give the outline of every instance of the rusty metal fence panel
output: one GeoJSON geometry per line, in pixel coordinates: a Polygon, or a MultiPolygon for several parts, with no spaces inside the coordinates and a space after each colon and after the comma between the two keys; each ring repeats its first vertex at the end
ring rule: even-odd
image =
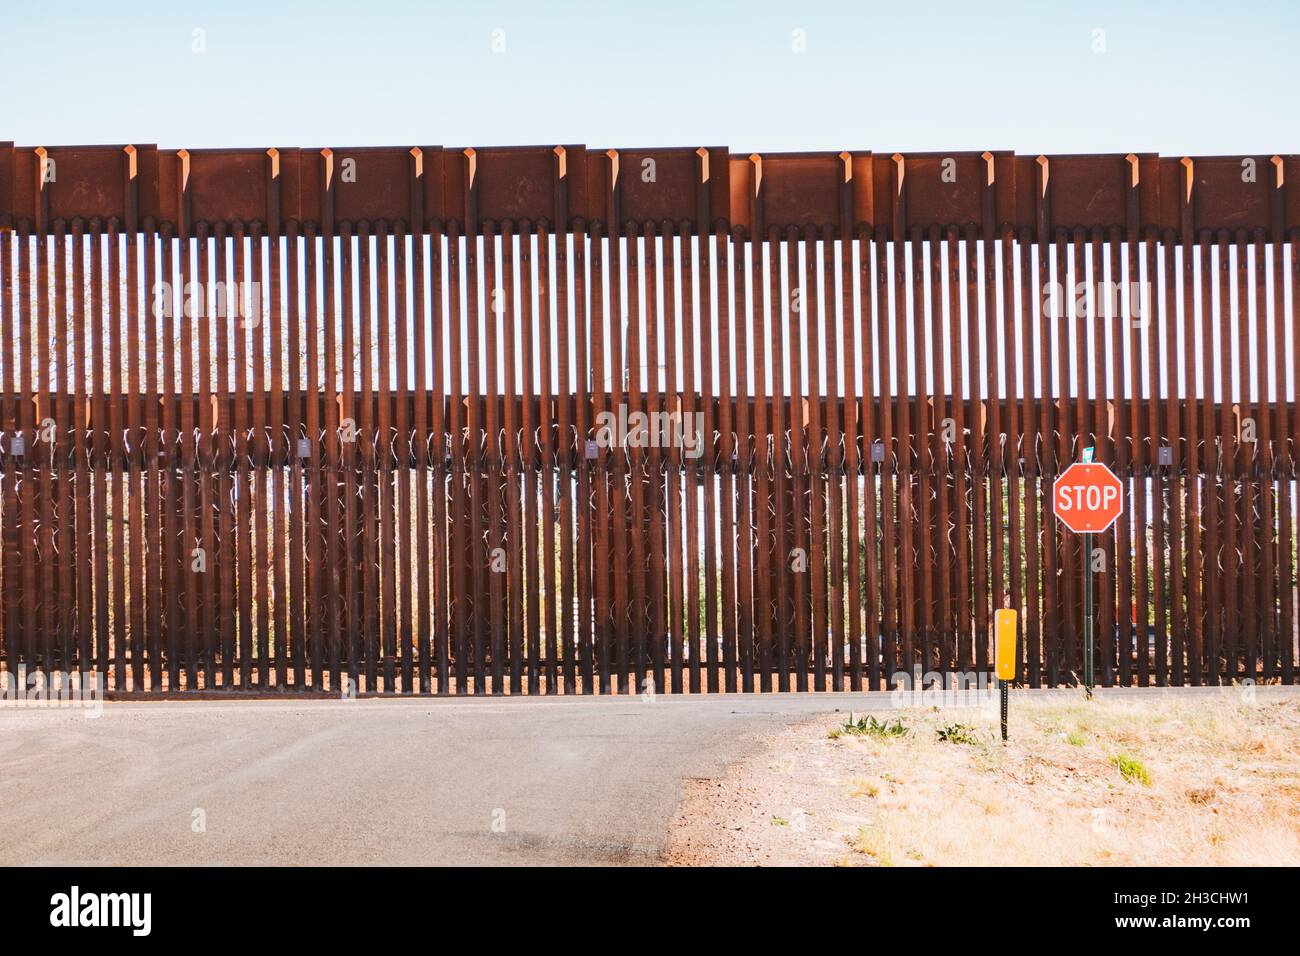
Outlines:
{"type": "Polygon", "coordinates": [[[883,689],[904,673],[988,671],[993,609],[1021,610],[1020,680],[1031,686],[1071,685],[1082,673],[1081,617],[1093,615],[1100,681],[1116,685],[1294,681],[1297,651],[1296,475],[1300,194],[1300,157],[1019,156],[1009,153],[732,155],[725,148],[623,150],[559,147],[173,151],[149,146],[28,148],[0,144],[0,659],[9,678],[31,672],[100,675],[117,694],[277,689],[302,693],[600,693],[883,689]],[[1089,445],[1126,483],[1126,514],[1089,556],[1052,516],[1051,480],[1089,445]],[[1084,608],[1083,574],[1094,575],[1093,606],[1084,608]]]}

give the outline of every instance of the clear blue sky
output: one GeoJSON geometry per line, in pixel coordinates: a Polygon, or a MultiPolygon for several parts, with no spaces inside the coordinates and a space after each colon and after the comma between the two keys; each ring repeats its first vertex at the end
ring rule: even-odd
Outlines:
{"type": "Polygon", "coordinates": [[[150,142],[166,147],[581,143],[596,146],[726,145],[738,151],[861,148],[900,150],[1008,148],[1023,152],[1155,151],[1172,154],[1300,152],[1300,99],[1297,95],[1300,3],[1109,2],[1063,3],[758,2],[743,4],[674,0],[476,3],[352,2],[4,2],[0,18],[0,137],[23,145],[150,142]],[[206,53],[192,52],[195,29],[205,30],[206,53]],[[794,30],[804,30],[806,53],[793,52],[794,30]],[[493,53],[493,30],[504,30],[505,51],[493,53]],[[1095,30],[1104,30],[1105,52],[1094,52],[1095,30]]]}

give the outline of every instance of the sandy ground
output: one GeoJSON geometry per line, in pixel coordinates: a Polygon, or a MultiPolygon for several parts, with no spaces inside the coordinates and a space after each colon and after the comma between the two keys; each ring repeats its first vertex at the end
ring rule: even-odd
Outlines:
{"type": "Polygon", "coordinates": [[[1236,689],[1197,699],[1018,699],[1012,694],[1010,743],[1000,743],[995,705],[950,709],[919,707],[874,714],[869,720],[901,720],[907,734],[893,737],[870,730],[845,733],[846,715],[812,719],[768,733],[760,750],[715,779],[687,780],[664,859],[671,865],[1300,865],[1300,698],[1278,699],[1236,689]],[[956,725],[957,741],[941,739],[940,730],[956,725]]]}

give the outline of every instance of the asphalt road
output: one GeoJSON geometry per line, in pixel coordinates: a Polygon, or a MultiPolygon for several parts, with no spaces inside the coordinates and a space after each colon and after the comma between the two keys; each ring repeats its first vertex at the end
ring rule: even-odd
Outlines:
{"type": "Polygon", "coordinates": [[[545,698],[107,703],[97,719],[78,711],[0,707],[0,864],[170,865],[175,864],[653,864],[659,858],[685,778],[715,776],[756,745],[763,730],[820,713],[887,707],[888,695],[789,695],[638,698],[545,698]]]}
{"type": "Polygon", "coordinates": [[[75,711],[0,708],[0,831],[0,864],[121,864],[653,864],[662,850],[684,777],[715,775],[754,744],[756,730],[849,705],[864,710],[864,696],[819,696],[675,698],[581,698],[107,703],[97,719],[75,711]]]}

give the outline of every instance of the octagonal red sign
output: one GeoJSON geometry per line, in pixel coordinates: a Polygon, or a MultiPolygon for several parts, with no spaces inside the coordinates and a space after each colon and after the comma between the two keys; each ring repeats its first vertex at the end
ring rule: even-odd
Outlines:
{"type": "Polygon", "coordinates": [[[1106,531],[1123,512],[1123,486],[1121,481],[1106,465],[1099,463],[1073,463],[1057,478],[1053,486],[1053,510],[1060,521],[1075,533],[1097,533],[1106,531]]]}

